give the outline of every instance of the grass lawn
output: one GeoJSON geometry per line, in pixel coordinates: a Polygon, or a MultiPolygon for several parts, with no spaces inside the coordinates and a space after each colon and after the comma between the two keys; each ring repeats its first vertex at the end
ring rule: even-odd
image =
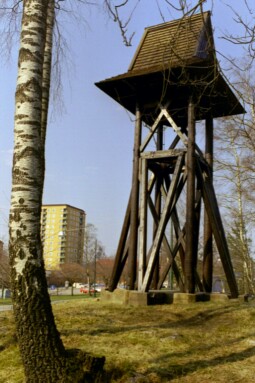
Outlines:
{"type": "Polygon", "coordinates": [[[4,299],[0,298],[0,305],[11,305],[12,303],[12,302],[11,298],[8,298],[4,299]]]}
{"type": "MultiPolygon", "coordinates": [[[[237,301],[230,301],[226,303],[211,302],[201,303],[139,307],[117,305],[101,302],[99,298],[92,298],[59,303],[53,306],[56,322],[66,348],[78,348],[97,355],[102,355],[106,357],[105,369],[111,376],[111,383],[140,383],[189,382],[195,383],[240,382],[250,383],[254,381],[255,361],[255,300],[247,303],[237,301]]],[[[16,383],[23,382],[23,373],[15,336],[13,316],[12,312],[0,312],[0,383],[16,383]]]]}
{"type": "MultiPolygon", "coordinates": [[[[90,299],[95,296],[94,295],[93,293],[90,297],[88,294],[78,294],[72,295],[68,294],[70,295],[51,295],[50,297],[52,302],[57,301],[65,300],[63,301],[70,300],[83,299],[90,298],[90,299]]],[[[12,300],[13,299],[9,298],[4,299],[0,298],[0,305],[10,305],[12,304],[12,300]]],[[[98,293],[97,292],[96,297],[100,297],[100,293],[98,293]]]]}

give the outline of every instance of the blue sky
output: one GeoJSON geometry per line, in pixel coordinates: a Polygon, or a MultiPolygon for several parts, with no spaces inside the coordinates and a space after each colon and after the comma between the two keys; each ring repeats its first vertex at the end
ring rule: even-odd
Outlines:
{"type": "MultiPolygon", "coordinates": [[[[134,125],[126,111],[96,87],[95,82],[126,72],[145,27],[163,22],[153,0],[146,0],[146,8],[139,6],[130,26],[130,31],[136,31],[132,47],[125,47],[116,24],[109,20],[105,14],[95,9],[83,14],[87,21],[87,26],[83,29],[73,24],[64,23],[69,37],[70,48],[68,65],[64,66],[62,79],[64,110],[61,114],[55,111],[50,113],[47,136],[46,157],[46,173],[43,203],[48,204],[66,203],[85,210],[87,215],[87,222],[94,224],[98,230],[98,238],[105,247],[107,255],[113,255],[116,249],[131,186],[132,160],[134,125]]],[[[17,67],[17,51],[18,47],[14,47],[11,62],[0,64],[0,195],[0,238],[7,242],[8,234],[8,215],[10,200],[12,151],[13,143],[14,98],[17,67]]],[[[232,28],[232,15],[222,1],[218,2],[214,9],[212,21],[215,29],[215,43],[218,50],[225,49],[235,57],[236,50],[218,37],[224,30],[232,28]]],[[[165,15],[166,22],[177,17],[166,10],[165,15]]],[[[232,1],[233,4],[239,5],[240,1],[232,1]]],[[[208,5],[209,10],[211,2],[207,1],[208,5]]]]}

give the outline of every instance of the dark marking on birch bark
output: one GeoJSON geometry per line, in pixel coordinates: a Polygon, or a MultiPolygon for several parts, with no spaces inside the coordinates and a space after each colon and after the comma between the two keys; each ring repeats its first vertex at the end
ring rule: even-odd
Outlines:
{"type": "Polygon", "coordinates": [[[25,253],[21,247],[18,251],[18,256],[20,260],[23,260],[25,257],[25,253]]]}
{"type": "Polygon", "coordinates": [[[18,222],[21,220],[20,212],[16,211],[14,211],[12,215],[13,221],[18,222]]]}

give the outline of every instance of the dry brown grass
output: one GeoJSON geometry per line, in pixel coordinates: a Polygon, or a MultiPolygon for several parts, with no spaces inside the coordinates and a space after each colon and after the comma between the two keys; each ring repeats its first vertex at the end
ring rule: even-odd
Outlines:
{"type": "MultiPolygon", "coordinates": [[[[106,359],[105,369],[111,377],[110,381],[114,383],[145,383],[179,382],[194,383],[241,382],[250,383],[254,381],[255,359],[255,302],[243,303],[236,301],[231,301],[227,303],[204,303],[140,307],[129,307],[104,303],[92,299],[88,300],[64,302],[53,306],[58,327],[67,348],[78,348],[97,355],[104,355],[106,359]]],[[[7,383],[23,382],[22,369],[15,339],[12,312],[0,314],[0,382],[7,383]]]]}

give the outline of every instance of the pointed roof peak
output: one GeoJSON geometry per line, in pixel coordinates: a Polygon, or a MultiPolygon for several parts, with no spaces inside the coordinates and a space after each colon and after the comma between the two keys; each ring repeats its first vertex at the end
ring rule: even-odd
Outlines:
{"type": "Polygon", "coordinates": [[[165,70],[175,67],[184,67],[188,65],[194,64],[208,60],[212,63],[215,58],[214,49],[214,45],[212,29],[210,18],[210,11],[189,16],[185,16],[180,19],[171,21],[145,28],[143,36],[132,61],[129,67],[129,72],[136,72],[141,71],[150,73],[160,68],[165,70]]]}

